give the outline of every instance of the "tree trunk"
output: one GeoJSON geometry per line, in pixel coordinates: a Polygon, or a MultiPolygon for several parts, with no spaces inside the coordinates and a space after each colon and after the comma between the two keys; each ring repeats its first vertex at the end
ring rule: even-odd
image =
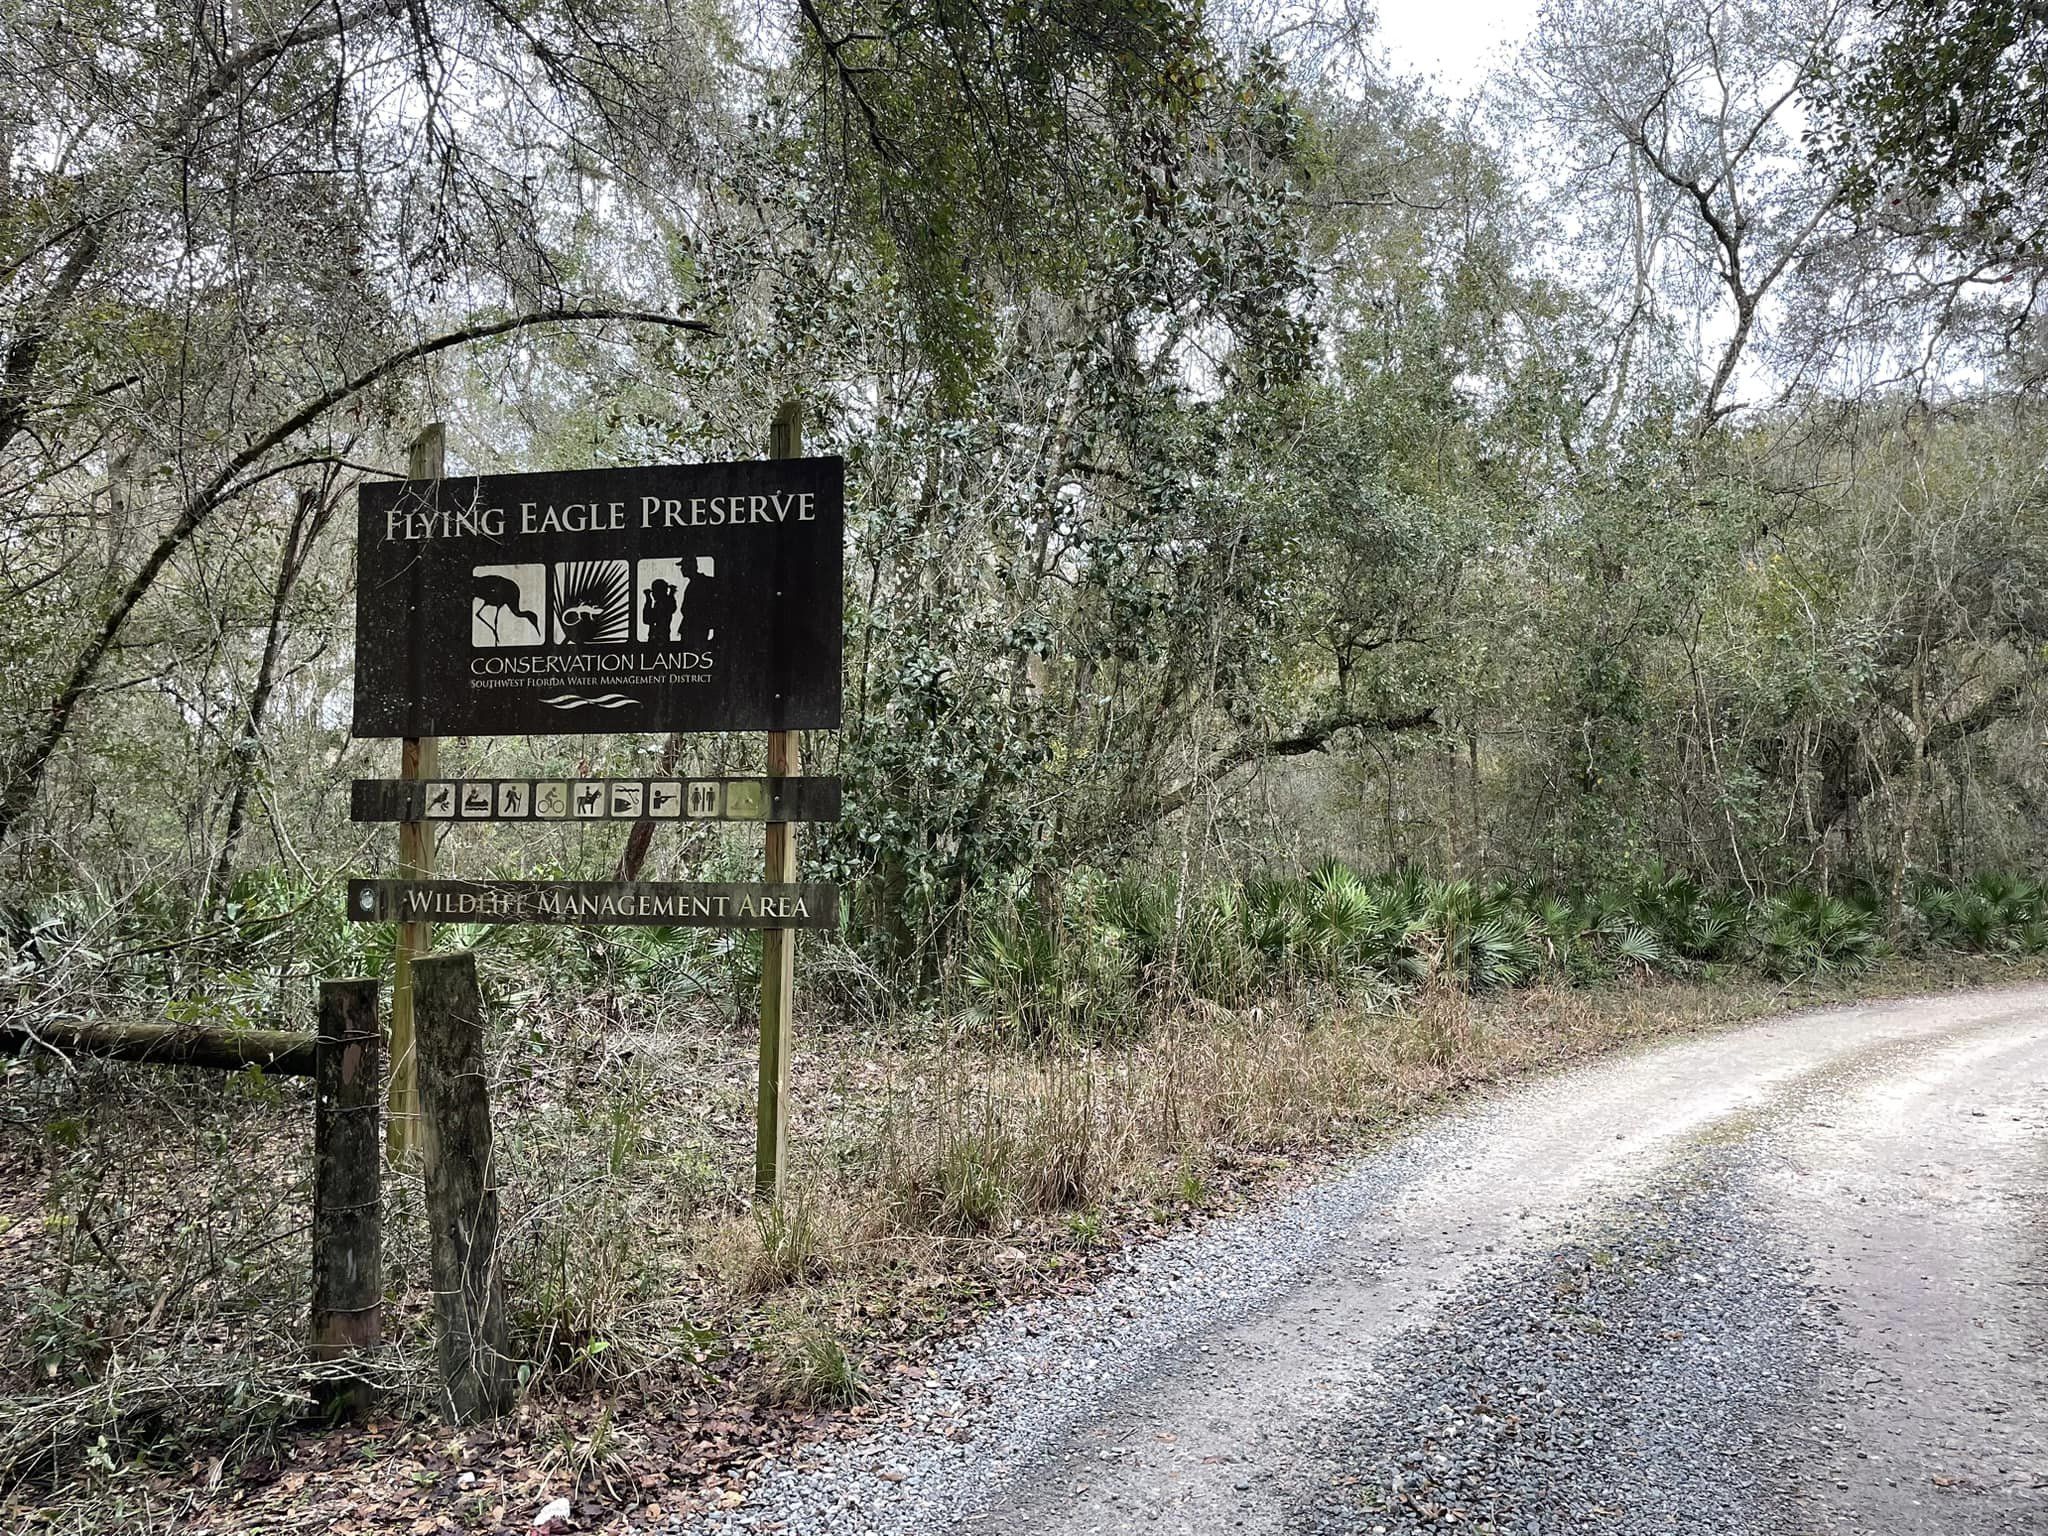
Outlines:
{"type": "Polygon", "coordinates": [[[246,822],[248,804],[261,754],[261,731],[275,684],[277,665],[283,649],[284,613],[313,544],[323,529],[335,503],[303,488],[297,492],[292,520],[287,533],[266,624],[265,645],[244,715],[243,730],[231,753],[232,789],[219,852],[199,905],[202,914],[224,899],[231,879],[233,856],[246,822]]]}

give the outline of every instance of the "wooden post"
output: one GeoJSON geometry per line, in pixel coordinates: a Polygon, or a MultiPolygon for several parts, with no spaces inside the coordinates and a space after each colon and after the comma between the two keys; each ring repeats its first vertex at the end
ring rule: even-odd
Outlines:
{"type": "MultiPolygon", "coordinates": [[[[395,1165],[410,1160],[417,1146],[420,1103],[415,1051],[414,961],[432,948],[432,924],[421,922],[398,924],[394,954],[387,1154],[395,1165]]],[[[399,825],[399,878],[429,879],[435,871],[435,830],[430,822],[406,822],[399,825]]],[[[445,425],[436,422],[425,427],[410,447],[407,473],[410,480],[440,480],[445,474],[445,425]]],[[[406,738],[402,740],[400,778],[425,781],[439,776],[437,738],[406,738]]]]}
{"type": "MultiPolygon", "coordinates": [[[[375,1349],[381,1341],[381,1170],[378,1117],[380,1109],[380,1036],[377,1005],[378,983],[373,979],[328,980],[321,984],[314,1074],[315,1096],[310,1343],[313,1359],[332,1360],[375,1349]]],[[[363,1407],[366,1394],[360,1383],[332,1387],[328,1403],[346,1410],[363,1407]]]]}
{"type": "MultiPolygon", "coordinates": [[[[757,1093],[756,1198],[772,1203],[781,1199],[786,1160],[787,1078],[793,993],[794,931],[784,927],[763,930],[757,1093]]],[[[765,880],[773,884],[794,879],[796,867],[794,824],[772,820],[765,825],[765,880]]],[[[798,458],[802,453],[802,406],[792,400],[778,407],[769,430],[769,458],[798,458]]],[[[772,777],[800,773],[800,753],[794,732],[775,731],[767,733],[766,772],[772,777]]]]}
{"type": "Polygon", "coordinates": [[[507,1349],[505,1287],[496,1261],[499,1215],[487,1087],[484,1074],[483,1010],[473,953],[462,951],[418,958],[413,969],[421,1105],[420,1140],[436,1320],[437,1358],[445,1411],[453,1423],[464,1424],[498,1416],[510,1408],[514,1382],[507,1349]]]}

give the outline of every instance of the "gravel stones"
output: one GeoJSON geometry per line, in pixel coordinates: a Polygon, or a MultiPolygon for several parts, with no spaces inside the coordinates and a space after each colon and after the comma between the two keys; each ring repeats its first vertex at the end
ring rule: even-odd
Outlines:
{"type": "MultiPolygon", "coordinates": [[[[1083,1295],[1030,1302],[1002,1312],[933,1362],[928,1380],[902,1404],[889,1433],[810,1449],[799,1466],[779,1468],[765,1475],[742,1507],[705,1516],[690,1528],[725,1536],[777,1530],[803,1536],[933,1536],[985,1505],[1019,1471],[1057,1457],[1072,1430],[1135,1382],[1181,1361],[1202,1361],[1204,1335],[1250,1314],[1315,1271],[1346,1241],[1363,1216],[1454,1153],[1457,1120],[1446,1120],[1333,1179],[1319,1181],[1265,1207],[1134,1246],[1099,1284],[1083,1295]]],[[[1070,1455],[1061,1475],[1086,1485],[1086,1462],[1070,1455]]]]}
{"type": "Polygon", "coordinates": [[[1448,1298],[1428,1327],[1401,1340],[1380,1362],[1376,1387],[1354,1416],[1329,1423],[1288,1525],[1306,1536],[1386,1536],[1398,1532],[1463,1530],[1517,1536],[1598,1530],[1618,1536],[1681,1531],[1693,1536],[1761,1536],[1798,1527],[1793,1464],[1804,1462],[1801,1427],[1817,1410],[1828,1345],[1805,1292],[1763,1228],[1744,1216],[1740,1163],[1725,1156],[1695,1163],[1529,1263],[1487,1273],[1448,1298]]]}

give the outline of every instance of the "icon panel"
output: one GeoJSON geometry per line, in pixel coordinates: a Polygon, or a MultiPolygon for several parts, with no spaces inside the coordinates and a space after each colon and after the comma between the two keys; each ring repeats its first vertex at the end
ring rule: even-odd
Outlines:
{"type": "Polygon", "coordinates": [[[546,633],[542,618],[547,587],[546,566],[539,564],[473,566],[470,585],[470,644],[475,649],[538,646],[546,642],[546,633]]]}
{"type": "Polygon", "coordinates": [[[765,781],[758,779],[735,779],[726,782],[724,798],[726,820],[766,820],[768,798],[765,781]]]}

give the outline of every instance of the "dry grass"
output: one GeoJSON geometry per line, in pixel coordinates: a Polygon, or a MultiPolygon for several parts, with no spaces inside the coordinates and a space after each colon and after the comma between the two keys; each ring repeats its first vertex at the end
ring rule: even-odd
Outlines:
{"type": "MultiPolygon", "coordinates": [[[[1400,1001],[1298,989],[1237,1010],[1190,1004],[1132,1044],[1019,1052],[957,1036],[919,1043],[840,1034],[798,1042],[793,1199],[777,1212],[749,1208],[751,1040],[673,1017],[641,1021],[625,1051],[616,1008],[542,1017],[531,1005],[500,1032],[494,1089],[507,1217],[505,1257],[529,1377],[525,1419],[559,1417],[545,1477],[602,1490],[648,1426],[736,1403],[842,1406],[876,1390],[893,1368],[994,1301],[1070,1285],[1120,1239],[1230,1205],[1386,1134],[1422,1111],[1475,1087],[1647,1040],[1704,1030],[1817,1001],[2017,978],[2014,966],[1954,959],[1795,990],[1746,979],[1525,991],[1475,999],[1439,977],[1400,1001]]],[[[0,1471],[28,1481],[0,1502],[2,1516],[48,1501],[52,1530],[92,1530],[117,1496],[160,1508],[212,1504],[206,1483],[241,1454],[273,1455],[296,1404],[288,1392],[237,1392],[291,1368],[304,1308],[302,1198],[307,1106],[296,1087],[233,1087],[189,1073],[118,1068],[28,1079],[15,1067],[1,1133],[0,1305],[35,1327],[11,1330],[0,1358],[0,1444],[36,1447],[0,1471]]],[[[410,1414],[430,1350],[416,1182],[391,1186],[387,1243],[396,1409],[410,1414]]]]}

